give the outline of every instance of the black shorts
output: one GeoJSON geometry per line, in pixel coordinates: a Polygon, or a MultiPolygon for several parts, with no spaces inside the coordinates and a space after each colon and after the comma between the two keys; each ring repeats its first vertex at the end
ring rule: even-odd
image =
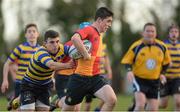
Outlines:
{"type": "Polygon", "coordinates": [[[47,105],[49,105],[49,99],[51,91],[50,91],[52,87],[53,83],[52,81],[50,84],[46,85],[35,85],[24,80],[22,80],[21,89],[21,93],[20,98],[21,106],[34,103],[38,100],[44,104],[47,105]]]}
{"type": "Polygon", "coordinates": [[[72,76],[71,74],[67,87],[67,95],[65,101],[66,104],[69,105],[75,105],[80,103],[87,94],[89,94],[93,95],[94,93],[108,83],[106,81],[102,76],[97,75],[95,76],[82,76],[77,74],[73,74],[72,76]]]}
{"type": "Polygon", "coordinates": [[[135,76],[135,81],[134,79],[133,84],[134,92],[138,92],[139,91],[144,93],[148,99],[157,99],[158,97],[158,93],[160,82],[160,80],[159,79],[155,80],[153,80],[143,79],[135,76]]]}
{"type": "Polygon", "coordinates": [[[97,98],[93,95],[91,94],[89,94],[85,96],[85,102],[87,103],[91,103],[93,99],[93,98],[97,98]]]}
{"type": "Polygon", "coordinates": [[[60,99],[65,96],[66,96],[67,90],[67,84],[70,76],[68,75],[62,75],[56,74],[55,79],[55,86],[58,96],[59,100],[60,99]]]}
{"type": "Polygon", "coordinates": [[[17,80],[15,82],[15,98],[19,96],[20,94],[21,81],[17,80]]]}
{"type": "Polygon", "coordinates": [[[167,83],[166,83],[163,85],[161,85],[160,93],[160,97],[165,97],[165,96],[177,94],[177,93],[180,94],[180,78],[177,78],[173,79],[167,79],[167,83]]]}

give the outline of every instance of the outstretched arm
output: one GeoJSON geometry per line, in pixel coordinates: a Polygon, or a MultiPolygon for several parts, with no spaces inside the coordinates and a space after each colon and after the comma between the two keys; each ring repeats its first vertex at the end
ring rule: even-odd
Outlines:
{"type": "Polygon", "coordinates": [[[8,77],[8,73],[10,68],[10,66],[13,62],[8,59],[5,63],[3,69],[3,80],[1,88],[1,92],[3,93],[7,92],[6,91],[9,87],[8,77]]]}
{"type": "Polygon", "coordinates": [[[63,69],[73,68],[75,65],[73,61],[72,60],[67,63],[64,63],[56,62],[52,60],[50,62],[49,60],[46,64],[48,67],[54,70],[58,70],[63,69]]]}

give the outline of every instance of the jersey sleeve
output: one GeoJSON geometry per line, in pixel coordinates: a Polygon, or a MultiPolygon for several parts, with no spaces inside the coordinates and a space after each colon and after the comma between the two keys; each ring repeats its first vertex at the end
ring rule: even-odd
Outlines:
{"type": "Polygon", "coordinates": [[[44,50],[36,52],[35,57],[35,59],[39,62],[40,62],[45,65],[47,64],[47,62],[52,60],[53,62],[53,60],[50,56],[50,54],[46,51],[42,51],[44,50]]]}
{"type": "Polygon", "coordinates": [[[165,45],[165,50],[166,48],[165,53],[163,64],[164,65],[170,64],[171,60],[170,54],[169,51],[165,45]]]}
{"type": "Polygon", "coordinates": [[[81,29],[76,32],[77,33],[80,35],[82,40],[87,39],[89,36],[91,32],[90,28],[88,27],[84,27],[86,28],[81,29]]]}
{"type": "Polygon", "coordinates": [[[135,47],[131,46],[121,61],[122,64],[131,64],[129,65],[133,64],[133,63],[135,56],[133,49],[135,47]]]}
{"type": "Polygon", "coordinates": [[[21,50],[22,51],[20,46],[17,46],[11,53],[9,57],[7,58],[13,62],[15,62],[15,60],[19,59],[21,54],[21,50]]]}

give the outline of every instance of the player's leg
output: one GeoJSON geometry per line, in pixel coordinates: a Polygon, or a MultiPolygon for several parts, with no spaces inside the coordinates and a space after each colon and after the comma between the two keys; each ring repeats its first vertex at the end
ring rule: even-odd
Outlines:
{"type": "Polygon", "coordinates": [[[93,96],[89,94],[85,96],[85,105],[84,103],[85,108],[84,111],[90,111],[91,105],[91,104],[93,97],[93,96]]]}
{"type": "Polygon", "coordinates": [[[94,109],[95,112],[99,112],[104,104],[104,103],[101,99],[100,102],[98,106],[94,109]]]}
{"type": "Polygon", "coordinates": [[[175,78],[174,80],[173,78],[172,85],[169,87],[171,87],[173,98],[175,106],[175,110],[174,108],[175,111],[180,111],[180,78],[175,78]]]}
{"type": "Polygon", "coordinates": [[[136,106],[135,104],[135,109],[133,110],[138,111],[143,111],[146,103],[146,97],[144,93],[139,91],[138,91],[134,93],[135,95],[135,102],[136,106]]]}
{"type": "Polygon", "coordinates": [[[48,111],[54,111],[57,107],[58,109],[58,105],[59,99],[57,94],[56,94],[52,96],[51,95],[50,104],[50,110],[48,111]]]}
{"type": "Polygon", "coordinates": [[[158,102],[159,104],[158,99],[148,99],[147,102],[147,108],[145,108],[149,111],[158,111],[159,105],[158,106],[158,102]]]}
{"type": "Polygon", "coordinates": [[[49,107],[50,109],[49,105],[48,105],[41,101],[37,100],[36,102],[35,109],[37,111],[49,111],[49,107]]]}
{"type": "Polygon", "coordinates": [[[9,102],[7,108],[7,110],[17,110],[15,109],[19,108],[20,103],[19,99],[21,98],[19,98],[20,92],[20,85],[21,85],[20,81],[15,81],[14,86],[15,84],[14,92],[14,96],[13,97],[9,102]],[[14,105],[13,106],[13,104],[14,104],[14,105]]]}
{"type": "Polygon", "coordinates": [[[53,96],[51,101],[50,104],[50,111],[52,111],[56,109],[57,108],[62,108],[64,103],[65,98],[67,91],[67,87],[66,87],[70,76],[69,75],[65,75],[57,74],[55,76],[55,88],[57,92],[57,93],[58,94],[53,96]]]}
{"type": "Polygon", "coordinates": [[[169,86],[170,87],[169,85],[171,84],[171,81],[167,80],[167,83],[163,84],[160,85],[160,92],[159,90],[160,94],[160,99],[159,104],[159,108],[165,109],[168,105],[169,98],[170,92],[169,88],[170,90],[169,86]]]}
{"type": "Polygon", "coordinates": [[[90,85],[92,89],[90,89],[95,96],[100,99],[103,100],[104,104],[101,110],[102,111],[112,111],[116,103],[117,99],[113,89],[112,88],[107,82],[107,80],[103,77],[99,75],[92,77],[91,80],[91,85],[90,85]]]}
{"type": "Polygon", "coordinates": [[[175,109],[173,110],[178,111],[180,111],[180,94],[174,94],[173,97],[174,102],[175,106],[175,109]]]}
{"type": "Polygon", "coordinates": [[[20,97],[20,102],[21,104],[20,109],[22,111],[35,111],[35,99],[34,95],[31,91],[22,89],[22,91],[20,97]]]}
{"type": "Polygon", "coordinates": [[[158,111],[159,109],[158,92],[159,94],[159,80],[151,80],[147,83],[148,87],[147,85],[148,89],[148,92],[146,93],[147,103],[146,110],[149,111],[158,111]]]}
{"type": "Polygon", "coordinates": [[[13,110],[17,110],[20,106],[20,96],[19,96],[15,98],[14,98],[11,103],[12,107],[13,110]]]}
{"type": "Polygon", "coordinates": [[[88,87],[88,81],[89,81],[87,77],[81,76],[77,74],[72,74],[74,75],[71,75],[67,85],[67,92],[64,105],[63,106],[62,110],[65,111],[72,111],[74,110],[76,105],[81,103],[84,97],[87,93],[87,90],[86,90],[88,87]]]}
{"type": "Polygon", "coordinates": [[[97,91],[96,91],[94,95],[104,101],[104,104],[101,110],[102,111],[112,111],[116,103],[117,99],[115,94],[111,86],[107,84],[102,87],[97,91]]]}
{"type": "Polygon", "coordinates": [[[132,103],[128,108],[128,110],[129,112],[134,111],[135,107],[135,98],[133,97],[132,103]]]}
{"type": "Polygon", "coordinates": [[[134,94],[135,100],[135,109],[133,110],[138,111],[143,111],[146,103],[146,95],[145,94],[147,91],[146,81],[144,81],[144,79],[137,77],[135,77],[135,79],[133,81],[134,94]]]}
{"type": "Polygon", "coordinates": [[[50,84],[45,86],[40,86],[43,87],[38,89],[37,87],[38,90],[34,91],[36,98],[36,102],[35,107],[36,111],[49,111],[50,107],[49,96],[50,98],[51,90],[51,85],[53,84],[50,84]]]}
{"type": "Polygon", "coordinates": [[[168,104],[169,97],[167,96],[163,97],[160,97],[159,106],[159,107],[163,109],[167,108],[168,104]]]}

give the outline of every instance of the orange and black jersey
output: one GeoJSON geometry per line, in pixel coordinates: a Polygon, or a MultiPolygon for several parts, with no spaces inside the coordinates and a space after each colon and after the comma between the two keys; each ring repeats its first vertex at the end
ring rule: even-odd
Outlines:
{"type": "Polygon", "coordinates": [[[102,48],[102,36],[101,38],[100,34],[95,27],[91,26],[88,26],[84,28],[77,31],[76,33],[78,33],[81,37],[82,41],[83,40],[87,39],[88,40],[92,43],[92,47],[90,52],[91,54],[91,59],[89,60],[85,60],[81,58],[77,60],[77,66],[75,72],[77,74],[88,76],[92,76],[101,74],[101,67],[100,63],[102,48]]]}

